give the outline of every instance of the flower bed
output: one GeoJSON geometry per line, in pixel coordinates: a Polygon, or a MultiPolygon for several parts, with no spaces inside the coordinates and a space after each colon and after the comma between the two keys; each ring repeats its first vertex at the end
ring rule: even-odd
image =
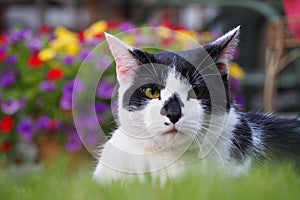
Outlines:
{"type": "MultiPolygon", "coordinates": [[[[0,36],[0,149],[0,167],[9,163],[19,163],[28,160],[28,153],[24,153],[24,144],[37,144],[40,140],[45,141],[45,138],[58,139],[67,151],[75,152],[81,149],[82,145],[75,128],[72,117],[72,92],[84,90],[84,84],[74,87],[74,79],[81,64],[95,46],[104,40],[104,31],[114,34],[136,28],[134,24],[128,22],[120,23],[100,21],[79,32],[73,32],[63,27],[50,28],[42,26],[37,32],[25,28],[17,27],[10,29],[0,36]]],[[[96,94],[95,108],[99,122],[104,129],[110,130],[114,127],[112,113],[110,107],[111,99],[115,82],[115,72],[113,67],[105,71],[105,76],[100,80],[96,94]]],[[[161,24],[153,24],[149,26],[155,26],[169,28],[154,34],[159,34],[161,47],[165,49],[180,48],[186,44],[179,38],[174,36],[168,29],[175,30],[204,44],[218,36],[209,32],[198,33],[172,24],[165,20],[161,24]]],[[[233,86],[233,95],[240,97],[240,80],[243,76],[243,72],[237,64],[233,64],[231,70],[231,82],[233,86]]],[[[124,34],[121,39],[131,45],[144,46],[144,36],[151,33],[134,32],[130,34],[124,34]]],[[[109,61],[111,58],[109,53],[101,55],[101,62],[109,61]]],[[[98,132],[90,139],[92,143],[96,141],[98,132]]],[[[88,124],[88,118],[84,123],[88,124]]],[[[100,66],[99,70],[104,70],[100,66]]]]}

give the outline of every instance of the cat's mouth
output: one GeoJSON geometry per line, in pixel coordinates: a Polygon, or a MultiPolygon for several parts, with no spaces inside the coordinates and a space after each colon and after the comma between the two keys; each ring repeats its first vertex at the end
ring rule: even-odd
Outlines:
{"type": "Polygon", "coordinates": [[[175,127],[175,125],[172,129],[165,132],[162,134],[177,134],[178,132],[178,131],[175,127]]]}

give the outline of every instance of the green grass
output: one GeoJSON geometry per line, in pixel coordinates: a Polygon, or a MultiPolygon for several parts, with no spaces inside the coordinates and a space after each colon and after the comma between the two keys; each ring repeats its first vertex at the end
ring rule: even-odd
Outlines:
{"type": "Polygon", "coordinates": [[[290,199],[300,199],[300,174],[289,164],[273,165],[265,165],[257,167],[251,171],[248,175],[238,178],[221,177],[204,175],[196,172],[188,174],[181,179],[168,181],[166,185],[162,187],[149,181],[143,182],[136,181],[125,183],[116,183],[106,186],[101,186],[93,181],[91,179],[92,168],[90,162],[82,163],[76,163],[78,168],[70,170],[70,163],[64,159],[56,161],[54,166],[44,168],[39,171],[27,173],[19,173],[10,169],[0,169],[0,199],[5,200],[15,199],[18,200],[35,199],[44,200],[56,200],[60,199],[64,200],[101,199],[105,200],[112,199],[127,199],[131,200],[140,199],[144,200],[165,199],[202,199],[206,200],[221,199],[290,199]]]}

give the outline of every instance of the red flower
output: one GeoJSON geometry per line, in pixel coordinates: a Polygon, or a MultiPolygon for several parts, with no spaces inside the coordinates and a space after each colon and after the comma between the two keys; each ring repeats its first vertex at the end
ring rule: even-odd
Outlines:
{"type": "Polygon", "coordinates": [[[0,51],[0,61],[1,61],[5,60],[6,56],[7,56],[6,51],[0,51]]]}
{"type": "Polygon", "coordinates": [[[56,131],[57,127],[57,121],[53,119],[52,121],[51,119],[50,128],[50,132],[53,133],[56,131]]]}
{"type": "Polygon", "coordinates": [[[1,35],[0,36],[0,44],[5,44],[7,41],[7,36],[3,34],[1,35]]]}
{"type": "Polygon", "coordinates": [[[28,65],[29,67],[35,69],[33,68],[38,68],[43,67],[41,66],[45,63],[43,61],[39,59],[37,54],[35,54],[29,57],[27,63],[28,61],[28,65]]]}
{"type": "Polygon", "coordinates": [[[47,72],[46,76],[48,80],[56,81],[62,79],[64,75],[64,73],[62,69],[58,68],[53,68],[55,69],[51,69],[47,72]]]}
{"type": "Polygon", "coordinates": [[[12,149],[12,144],[9,142],[6,141],[2,143],[1,146],[1,151],[5,153],[7,153],[11,151],[12,149]]]}
{"type": "Polygon", "coordinates": [[[0,132],[5,133],[7,133],[11,132],[12,129],[14,124],[14,119],[10,116],[7,116],[3,117],[0,121],[0,132]]]}
{"type": "Polygon", "coordinates": [[[119,24],[119,22],[113,21],[109,21],[108,24],[108,28],[109,30],[117,28],[119,24]]]}
{"type": "Polygon", "coordinates": [[[85,40],[84,33],[83,31],[80,31],[77,36],[78,36],[79,41],[82,42],[85,40]]]}
{"type": "Polygon", "coordinates": [[[161,25],[167,28],[174,30],[185,29],[182,25],[173,24],[169,19],[164,19],[161,21],[161,25]]]}
{"type": "Polygon", "coordinates": [[[39,33],[43,34],[47,34],[51,33],[52,30],[51,29],[49,26],[43,25],[45,26],[41,26],[39,29],[39,33]]]}

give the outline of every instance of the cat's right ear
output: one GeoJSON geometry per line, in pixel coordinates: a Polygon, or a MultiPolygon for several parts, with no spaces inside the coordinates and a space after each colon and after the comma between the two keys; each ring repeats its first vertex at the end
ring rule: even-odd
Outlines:
{"type": "Polygon", "coordinates": [[[110,34],[106,33],[105,32],[105,36],[112,54],[115,60],[116,64],[116,69],[118,81],[121,83],[128,83],[131,79],[131,77],[134,71],[138,66],[138,64],[136,60],[132,55],[133,54],[129,53],[133,51],[133,47],[130,46],[120,40],[116,37],[110,34]]]}

